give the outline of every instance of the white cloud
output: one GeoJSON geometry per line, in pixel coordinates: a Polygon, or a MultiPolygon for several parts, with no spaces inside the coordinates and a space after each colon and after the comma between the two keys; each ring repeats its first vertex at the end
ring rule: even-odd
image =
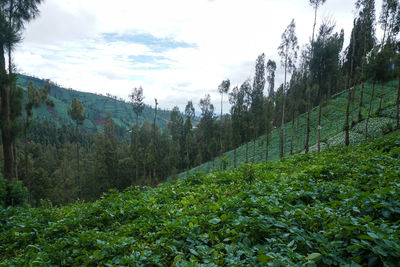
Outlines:
{"type": "MultiPolygon", "coordinates": [[[[67,87],[92,92],[109,93],[126,98],[133,87],[143,85],[147,104],[153,104],[153,99],[157,97],[161,107],[171,108],[176,104],[183,110],[187,100],[193,100],[196,104],[205,93],[211,92],[217,110],[219,110],[219,96],[216,91],[217,86],[223,79],[230,78],[233,84],[238,84],[254,75],[254,63],[258,55],[264,52],[267,59],[274,59],[279,63],[277,52],[281,34],[293,17],[296,22],[296,31],[301,45],[307,42],[311,36],[314,13],[307,0],[220,0],[213,1],[201,0],[148,0],[144,1],[120,0],[109,1],[101,0],[47,0],[41,7],[41,16],[27,26],[25,39],[16,52],[15,58],[18,68],[22,71],[45,78],[49,78],[67,87]],[[138,33],[149,34],[157,38],[167,38],[195,45],[186,47],[173,47],[159,51],[145,42],[134,43],[122,40],[109,41],[104,38],[104,33],[113,33],[119,36],[133,35],[138,33]],[[142,56],[154,57],[153,62],[136,62],[128,56],[142,56]]],[[[354,2],[346,0],[329,0],[319,11],[319,21],[324,17],[330,17],[337,21],[337,32],[343,27],[348,38],[352,25],[354,2]]],[[[279,72],[276,85],[283,81],[279,72]]],[[[229,111],[226,103],[224,111],[229,111]]]]}

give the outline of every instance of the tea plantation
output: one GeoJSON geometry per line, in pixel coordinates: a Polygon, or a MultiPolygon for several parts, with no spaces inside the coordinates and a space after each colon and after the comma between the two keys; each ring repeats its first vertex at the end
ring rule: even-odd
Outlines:
{"type": "MultiPolygon", "coordinates": [[[[359,143],[365,140],[365,126],[368,113],[371,104],[371,118],[368,124],[368,137],[373,138],[379,137],[395,128],[396,124],[396,105],[398,81],[391,81],[384,86],[376,85],[373,101],[371,102],[372,92],[372,84],[368,83],[365,86],[362,110],[362,121],[352,126],[350,130],[350,143],[353,144],[359,143]]],[[[345,134],[344,129],[347,98],[347,91],[345,90],[335,95],[328,101],[323,104],[321,124],[321,150],[338,145],[344,145],[345,141],[345,134]]],[[[307,114],[300,114],[294,121],[294,133],[293,142],[291,141],[292,121],[285,124],[284,128],[286,144],[285,148],[285,155],[289,155],[291,143],[292,145],[294,154],[304,152],[307,114]]],[[[265,161],[266,149],[266,136],[262,136],[255,141],[257,142],[248,142],[248,162],[260,162],[265,161]]],[[[319,105],[311,111],[311,116],[310,151],[317,151],[317,134],[319,105]]],[[[269,150],[269,159],[278,159],[280,148],[280,127],[271,131],[271,138],[269,150]]],[[[360,84],[355,89],[352,103],[350,107],[350,121],[357,121],[358,113],[359,109],[358,102],[360,95],[360,84]]],[[[216,158],[214,163],[208,162],[194,168],[189,172],[209,172],[216,168],[220,168],[220,159],[216,158]]],[[[246,162],[246,144],[237,148],[237,166],[246,162]]],[[[234,150],[224,153],[223,158],[228,169],[234,167],[234,150]]],[[[179,178],[184,177],[187,173],[185,172],[178,175],[179,178]]]]}
{"type": "Polygon", "coordinates": [[[110,192],[94,203],[77,203],[62,207],[45,206],[35,209],[15,208],[0,210],[0,266],[241,266],[400,266],[400,137],[398,133],[347,148],[341,146],[327,149],[323,152],[289,157],[280,160],[241,166],[241,168],[207,174],[191,174],[185,178],[165,183],[154,189],[148,188],[132,187],[122,193],[110,192]]]}

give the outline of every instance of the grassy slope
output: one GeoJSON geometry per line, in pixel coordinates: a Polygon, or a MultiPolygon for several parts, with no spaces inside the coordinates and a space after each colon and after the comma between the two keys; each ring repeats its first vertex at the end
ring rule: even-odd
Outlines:
{"type": "MultiPolygon", "coordinates": [[[[72,99],[75,97],[84,104],[88,118],[85,122],[86,127],[93,130],[102,129],[104,123],[104,119],[107,113],[112,115],[114,123],[128,130],[130,129],[135,122],[136,118],[134,113],[130,104],[109,97],[62,88],[56,85],[52,85],[52,90],[49,98],[55,103],[55,108],[48,108],[43,106],[34,112],[35,116],[41,119],[47,119],[57,125],[67,124],[71,124],[72,122],[66,111],[70,106],[72,99]]],[[[29,81],[32,81],[36,87],[40,88],[44,85],[44,80],[23,75],[19,75],[18,84],[25,90],[29,81]]],[[[139,118],[140,124],[145,120],[152,122],[154,118],[154,111],[150,106],[146,106],[142,114],[139,118]]],[[[169,119],[169,111],[159,110],[158,115],[157,123],[161,128],[165,127],[169,119]]]]}
{"type": "MultiPolygon", "coordinates": [[[[347,93],[345,91],[333,96],[331,100],[323,106],[322,127],[321,133],[322,149],[340,144],[344,144],[344,132],[345,114],[347,99],[347,93]]],[[[398,81],[394,81],[387,84],[382,88],[376,85],[372,113],[373,118],[369,123],[369,132],[375,139],[383,134],[381,128],[386,126],[387,123],[395,126],[395,106],[397,94],[398,81]],[[383,112],[376,114],[380,101],[378,97],[381,93],[383,96],[382,106],[383,112]]],[[[295,121],[295,131],[296,135],[293,142],[295,154],[303,152],[305,144],[306,118],[306,114],[301,114],[295,121]]],[[[317,151],[317,132],[319,107],[315,107],[312,111],[311,118],[311,124],[310,147],[311,151],[317,151]]],[[[269,159],[278,159],[279,155],[280,129],[274,129],[271,134],[271,141],[269,151],[269,159]]],[[[266,142],[266,137],[262,136],[256,140],[254,162],[260,162],[265,160],[266,142]]],[[[365,121],[363,121],[351,130],[350,135],[350,140],[352,144],[364,141],[365,121]]],[[[362,112],[363,118],[367,117],[372,91],[372,84],[366,84],[364,94],[364,99],[362,112]]],[[[291,130],[292,122],[285,124],[286,142],[285,154],[288,155],[290,151],[291,130]]],[[[207,162],[190,170],[190,172],[207,172],[212,171],[213,162],[207,162]]],[[[243,145],[237,148],[237,165],[245,163],[246,147],[247,146],[243,145]]],[[[358,115],[359,88],[358,86],[355,93],[353,112],[353,119],[356,120],[358,115]]],[[[225,152],[223,157],[227,158],[229,163],[227,168],[233,168],[234,158],[234,151],[225,152]]],[[[254,147],[252,140],[249,144],[249,162],[252,162],[254,147]]],[[[215,168],[220,168],[219,158],[217,158],[214,164],[215,168]]],[[[184,178],[186,172],[177,175],[184,178]]]]}
{"type": "Polygon", "coordinates": [[[156,188],[144,190],[138,187],[133,187],[121,193],[113,192],[93,203],[77,203],[62,207],[45,207],[34,209],[15,208],[0,211],[0,266],[66,266],[198,266],[259,266],[300,266],[316,263],[320,266],[336,265],[345,266],[381,266],[382,262],[389,266],[398,266],[400,254],[400,136],[398,132],[392,136],[347,148],[338,147],[319,153],[289,157],[282,160],[243,166],[237,169],[209,174],[197,174],[163,184],[156,188]]]}

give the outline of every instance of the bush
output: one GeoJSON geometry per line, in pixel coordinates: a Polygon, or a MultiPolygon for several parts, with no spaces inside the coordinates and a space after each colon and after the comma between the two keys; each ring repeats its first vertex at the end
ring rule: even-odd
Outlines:
{"type": "Polygon", "coordinates": [[[12,183],[7,183],[5,179],[3,178],[1,174],[0,175],[0,207],[17,206],[22,206],[26,204],[27,200],[27,191],[26,187],[24,187],[21,181],[19,181],[13,180],[12,183]]]}

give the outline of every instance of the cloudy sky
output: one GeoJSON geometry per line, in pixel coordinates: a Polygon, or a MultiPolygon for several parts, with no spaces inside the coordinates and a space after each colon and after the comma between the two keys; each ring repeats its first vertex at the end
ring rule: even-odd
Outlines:
{"type": "MultiPolygon", "coordinates": [[[[146,104],[154,104],[154,98],[158,98],[161,107],[171,109],[176,104],[182,111],[188,100],[193,100],[197,110],[199,99],[209,92],[218,111],[220,106],[217,88],[222,80],[229,78],[233,85],[242,83],[245,79],[253,77],[255,61],[258,55],[265,53],[267,58],[279,62],[277,50],[281,40],[281,34],[293,18],[296,23],[296,30],[300,47],[308,41],[312,33],[313,11],[306,0],[128,0],[46,0],[40,7],[41,13],[39,18],[27,25],[23,41],[15,52],[15,62],[20,72],[50,79],[65,87],[83,91],[104,94],[108,93],[127,99],[133,87],[143,86],[146,104]]],[[[348,41],[354,15],[354,0],[327,0],[326,4],[320,9],[318,23],[325,19],[333,19],[337,24],[336,30],[344,29],[348,41]]],[[[282,82],[282,69],[278,70],[277,84],[282,82]]],[[[380,10],[381,0],[376,0],[376,6],[380,10]]],[[[224,110],[229,111],[226,103],[224,110]]]]}

